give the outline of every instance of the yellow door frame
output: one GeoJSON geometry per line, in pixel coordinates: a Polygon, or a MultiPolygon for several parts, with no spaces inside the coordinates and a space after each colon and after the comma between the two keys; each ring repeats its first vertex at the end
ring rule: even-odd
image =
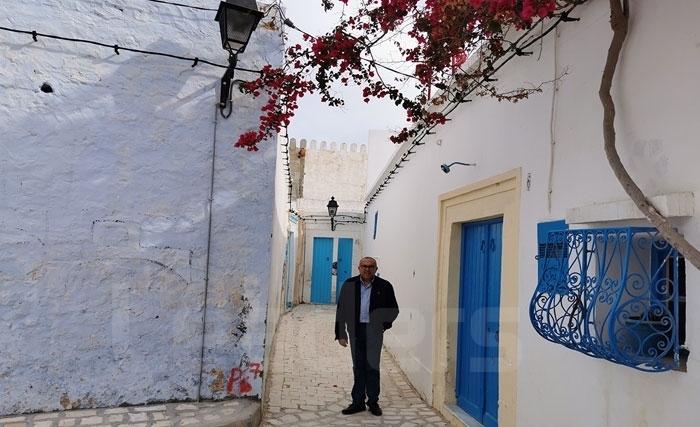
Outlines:
{"type": "Polygon", "coordinates": [[[500,175],[455,190],[439,196],[438,271],[435,304],[433,379],[433,404],[454,426],[462,424],[449,407],[456,404],[455,388],[461,252],[461,225],[466,222],[503,217],[503,245],[501,279],[499,371],[499,407],[498,418],[500,426],[516,426],[517,385],[517,338],[518,316],[518,262],[520,207],[521,169],[517,168],[500,175]]]}

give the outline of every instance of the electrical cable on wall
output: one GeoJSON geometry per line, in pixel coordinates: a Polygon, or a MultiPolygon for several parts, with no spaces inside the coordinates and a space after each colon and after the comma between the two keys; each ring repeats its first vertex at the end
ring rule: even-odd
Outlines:
{"type": "Polygon", "coordinates": [[[291,206],[292,206],[293,180],[292,181],[291,170],[289,160],[289,144],[288,129],[286,125],[284,128],[285,134],[280,136],[285,139],[285,143],[281,144],[284,149],[281,153],[285,155],[284,164],[285,171],[288,190],[288,201],[289,207],[288,211],[291,213],[293,211],[291,206]]]}
{"type": "MultiPolygon", "coordinates": [[[[187,8],[197,10],[218,12],[218,9],[197,6],[186,4],[168,1],[162,0],[144,0],[146,1],[163,4],[170,5],[178,7],[187,8]]],[[[281,7],[276,3],[272,3],[274,4],[267,5],[267,10],[264,12],[266,17],[273,9],[279,12],[283,20],[285,19],[284,14],[281,7]]]]}
{"type": "MultiPolygon", "coordinates": [[[[191,5],[187,4],[174,2],[163,0],[145,0],[145,1],[157,3],[179,7],[197,10],[218,12],[218,9],[204,7],[191,5]]],[[[265,15],[267,16],[272,9],[278,10],[281,16],[284,16],[282,9],[278,4],[275,3],[268,6],[265,15]]]]}
{"type": "MultiPolygon", "coordinates": [[[[288,125],[285,124],[283,128],[284,130],[284,134],[280,135],[285,141],[282,145],[285,150],[281,153],[285,155],[284,162],[284,166],[288,190],[288,212],[293,214],[301,218],[301,216],[292,209],[293,187],[293,180],[290,162],[290,142],[288,125]]],[[[267,9],[265,13],[266,17],[272,10],[277,10],[283,22],[287,20],[282,9],[278,3],[272,3],[267,9]]],[[[282,29],[282,36],[285,37],[284,29],[282,29]]]]}
{"type": "Polygon", "coordinates": [[[555,32],[553,47],[554,82],[553,82],[551,102],[550,117],[550,151],[547,195],[547,204],[548,212],[551,214],[553,187],[553,182],[556,140],[556,96],[558,89],[557,81],[556,80],[559,66],[558,61],[558,46],[559,30],[558,27],[555,32]]]}
{"type": "Polygon", "coordinates": [[[207,200],[208,204],[208,215],[207,234],[206,257],[205,266],[204,289],[202,307],[203,316],[202,319],[202,334],[200,352],[199,376],[197,393],[195,401],[200,402],[203,379],[204,355],[206,328],[207,301],[208,297],[209,281],[210,254],[211,248],[212,222],[213,197],[214,191],[215,168],[218,119],[218,106],[216,106],[214,116],[214,127],[212,147],[212,155],[209,192],[207,200]]]}
{"type": "Polygon", "coordinates": [[[217,13],[218,9],[209,8],[196,6],[185,4],[172,2],[161,0],[144,0],[151,2],[165,4],[180,7],[198,10],[209,11],[213,11],[217,13]]]}
{"type": "MultiPolygon", "coordinates": [[[[109,44],[97,41],[61,36],[50,34],[40,33],[34,30],[30,31],[0,26],[0,30],[8,32],[31,35],[34,41],[37,42],[39,37],[86,44],[94,45],[110,49],[119,55],[121,51],[125,51],[149,55],[166,57],[179,60],[186,61],[191,63],[191,67],[195,67],[200,64],[203,64],[226,69],[230,66],[216,63],[196,57],[188,57],[162,52],[146,50],[121,46],[117,44],[109,44]]],[[[262,74],[260,70],[255,70],[239,67],[235,67],[236,70],[258,74],[262,74]]]]}

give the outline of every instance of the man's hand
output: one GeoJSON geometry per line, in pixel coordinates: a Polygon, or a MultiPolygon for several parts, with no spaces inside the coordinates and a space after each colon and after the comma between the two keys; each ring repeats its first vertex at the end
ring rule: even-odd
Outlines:
{"type": "Polygon", "coordinates": [[[347,347],[348,343],[347,339],[339,339],[338,341],[341,346],[346,347],[347,347]]]}

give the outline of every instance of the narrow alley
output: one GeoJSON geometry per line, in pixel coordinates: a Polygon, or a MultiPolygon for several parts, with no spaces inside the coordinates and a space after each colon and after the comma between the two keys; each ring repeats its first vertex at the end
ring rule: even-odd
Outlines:
{"type": "Polygon", "coordinates": [[[333,338],[334,306],[312,305],[300,305],[281,319],[274,345],[267,386],[269,394],[265,406],[262,426],[324,426],[337,425],[354,426],[377,425],[416,426],[446,426],[446,421],[422,399],[411,386],[395,361],[386,351],[382,351],[380,404],[384,413],[380,418],[367,412],[351,415],[343,415],[339,412],[350,403],[350,391],[352,387],[352,366],[349,348],[342,348],[333,338]]]}

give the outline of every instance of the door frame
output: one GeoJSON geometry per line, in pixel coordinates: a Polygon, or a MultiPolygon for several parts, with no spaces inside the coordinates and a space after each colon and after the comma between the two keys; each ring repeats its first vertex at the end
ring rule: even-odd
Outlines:
{"type": "Polygon", "coordinates": [[[517,343],[518,321],[518,259],[520,212],[521,170],[517,168],[500,175],[475,183],[441,195],[438,202],[439,221],[438,238],[438,270],[435,300],[435,317],[433,339],[433,405],[454,425],[461,425],[462,421],[454,414],[452,409],[456,404],[455,394],[461,257],[462,225],[467,222],[486,220],[503,217],[500,308],[499,313],[500,332],[499,363],[499,405],[498,420],[500,426],[515,426],[517,407],[517,343]]]}

